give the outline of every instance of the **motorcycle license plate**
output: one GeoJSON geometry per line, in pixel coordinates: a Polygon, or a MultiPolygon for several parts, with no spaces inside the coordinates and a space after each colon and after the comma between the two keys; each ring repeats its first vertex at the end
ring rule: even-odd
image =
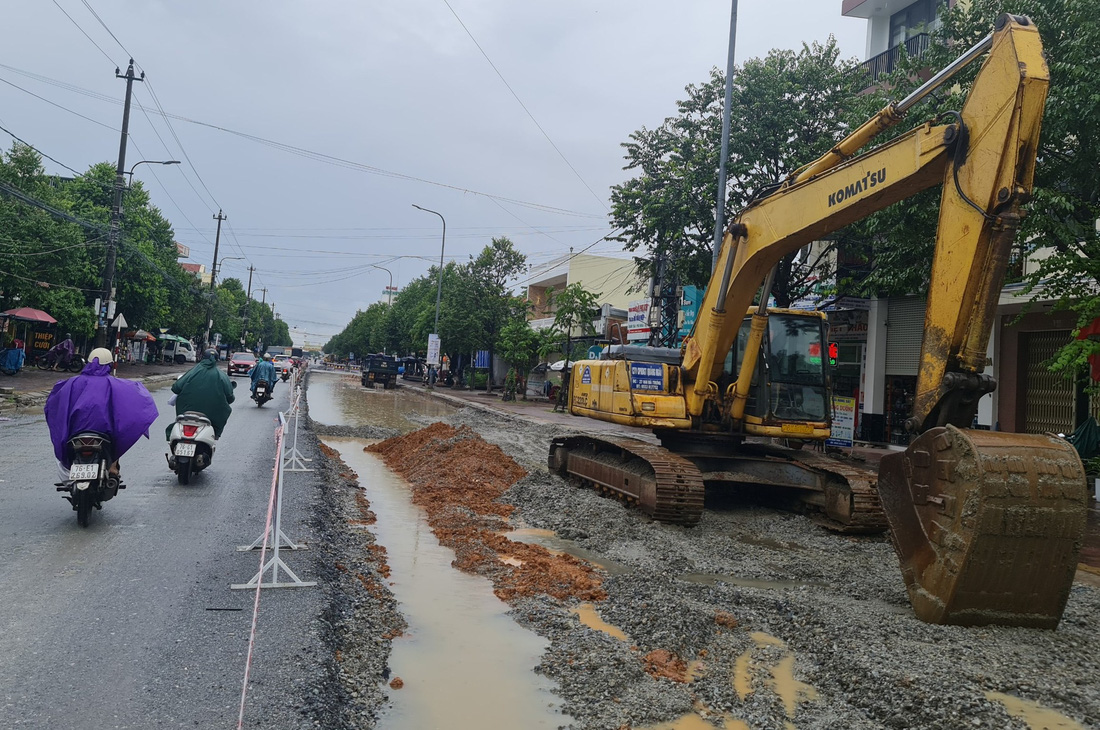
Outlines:
{"type": "Polygon", "coordinates": [[[70,471],[70,481],[94,480],[98,478],[100,465],[97,463],[91,464],[72,464],[70,471]]]}
{"type": "Polygon", "coordinates": [[[175,455],[178,456],[193,457],[196,452],[196,444],[192,443],[177,443],[175,447],[175,455]]]}

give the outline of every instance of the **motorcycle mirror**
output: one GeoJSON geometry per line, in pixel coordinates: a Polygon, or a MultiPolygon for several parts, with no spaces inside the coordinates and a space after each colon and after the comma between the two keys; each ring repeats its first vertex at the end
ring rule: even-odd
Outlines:
{"type": "Polygon", "coordinates": [[[234,388],[234,390],[237,386],[237,382],[235,381],[231,381],[231,388],[234,388]]]}

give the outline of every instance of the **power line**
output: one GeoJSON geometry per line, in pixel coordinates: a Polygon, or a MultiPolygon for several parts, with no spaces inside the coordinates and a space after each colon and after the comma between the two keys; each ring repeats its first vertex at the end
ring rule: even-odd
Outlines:
{"type": "Polygon", "coordinates": [[[112,126],[111,125],[100,122],[54,102],[19,86],[5,79],[0,78],[0,82],[8,85],[58,108],[82,118],[104,128],[114,131],[120,131],[112,126]]]}
{"type": "Polygon", "coordinates": [[[115,41],[128,57],[133,58],[133,56],[122,44],[110,29],[104,22],[92,7],[87,0],[82,0],[83,4],[100,24],[115,41]]]}
{"type": "Polygon", "coordinates": [[[511,86],[451,5],[449,0],[443,0],[456,19],[500,79],[528,116],[552,147],[578,179],[598,202],[608,211],[607,205],[593,190],[557,146],[511,86]]]}
{"type": "Polygon", "coordinates": [[[91,37],[77,22],[56,0],[52,0],[54,4],[73,24],[100,52],[113,65],[117,67],[118,65],[91,37]]]}
{"type": "Polygon", "coordinates": [[[29,143],[19,137],[9,130],[2,126],[0,126],[0,130],[6,133],[18,142],[29,148],[44,157],[72,172],[77,175],[81,175],[81,173],[69,166],[48,155],[29,143]]]}
{"type": "MultiPolygon", "coordinates": [[[[277,141],[161,110],[157,112],[165,117],[229,134],[291,154],[318,162],[359,172],[430,185],[466,194],[475,195],[545,212],[582,218],[603,219],[605,215],[581,212],[534,202],[511,198],[390,170],[277,141]]],[[[117,99],[103,98],[100,94],[70,84],[5,65],[0,66],[9,70],[61,88],[115,104],[121,103],[117,99]]],[[[27,93],[32,93],[20,87],[15,87],[27,93]]]]}

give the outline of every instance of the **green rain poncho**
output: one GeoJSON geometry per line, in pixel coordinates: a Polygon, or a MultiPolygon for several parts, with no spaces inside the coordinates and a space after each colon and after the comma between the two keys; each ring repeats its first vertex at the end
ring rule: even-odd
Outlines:
{"type": "MultiPolygon", "coordinates": [[[[234,400],[233,388],[228,376],[217,367],[217,361],[212,358],[205,358],[173,384],[172,390],[177,396],[175,407],[177,416],[186,411],[195,411],[203,413],[211,422],[215,430],[216,438],[220,436],[232,410],[230,405],[234,400]]],[[[173,423],[166,428],[166,440],[170,438],[173,423]]]]}

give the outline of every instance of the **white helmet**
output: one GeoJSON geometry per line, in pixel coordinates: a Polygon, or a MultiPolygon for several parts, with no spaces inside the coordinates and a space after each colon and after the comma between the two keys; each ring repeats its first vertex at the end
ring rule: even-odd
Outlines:
{"type": "Polygon", "coordinates": [[[97,359],[100,365],[111,365],[114,361],[111,351],[105,348],[94,348],[89,355],[89,362],[97,359]]]}

